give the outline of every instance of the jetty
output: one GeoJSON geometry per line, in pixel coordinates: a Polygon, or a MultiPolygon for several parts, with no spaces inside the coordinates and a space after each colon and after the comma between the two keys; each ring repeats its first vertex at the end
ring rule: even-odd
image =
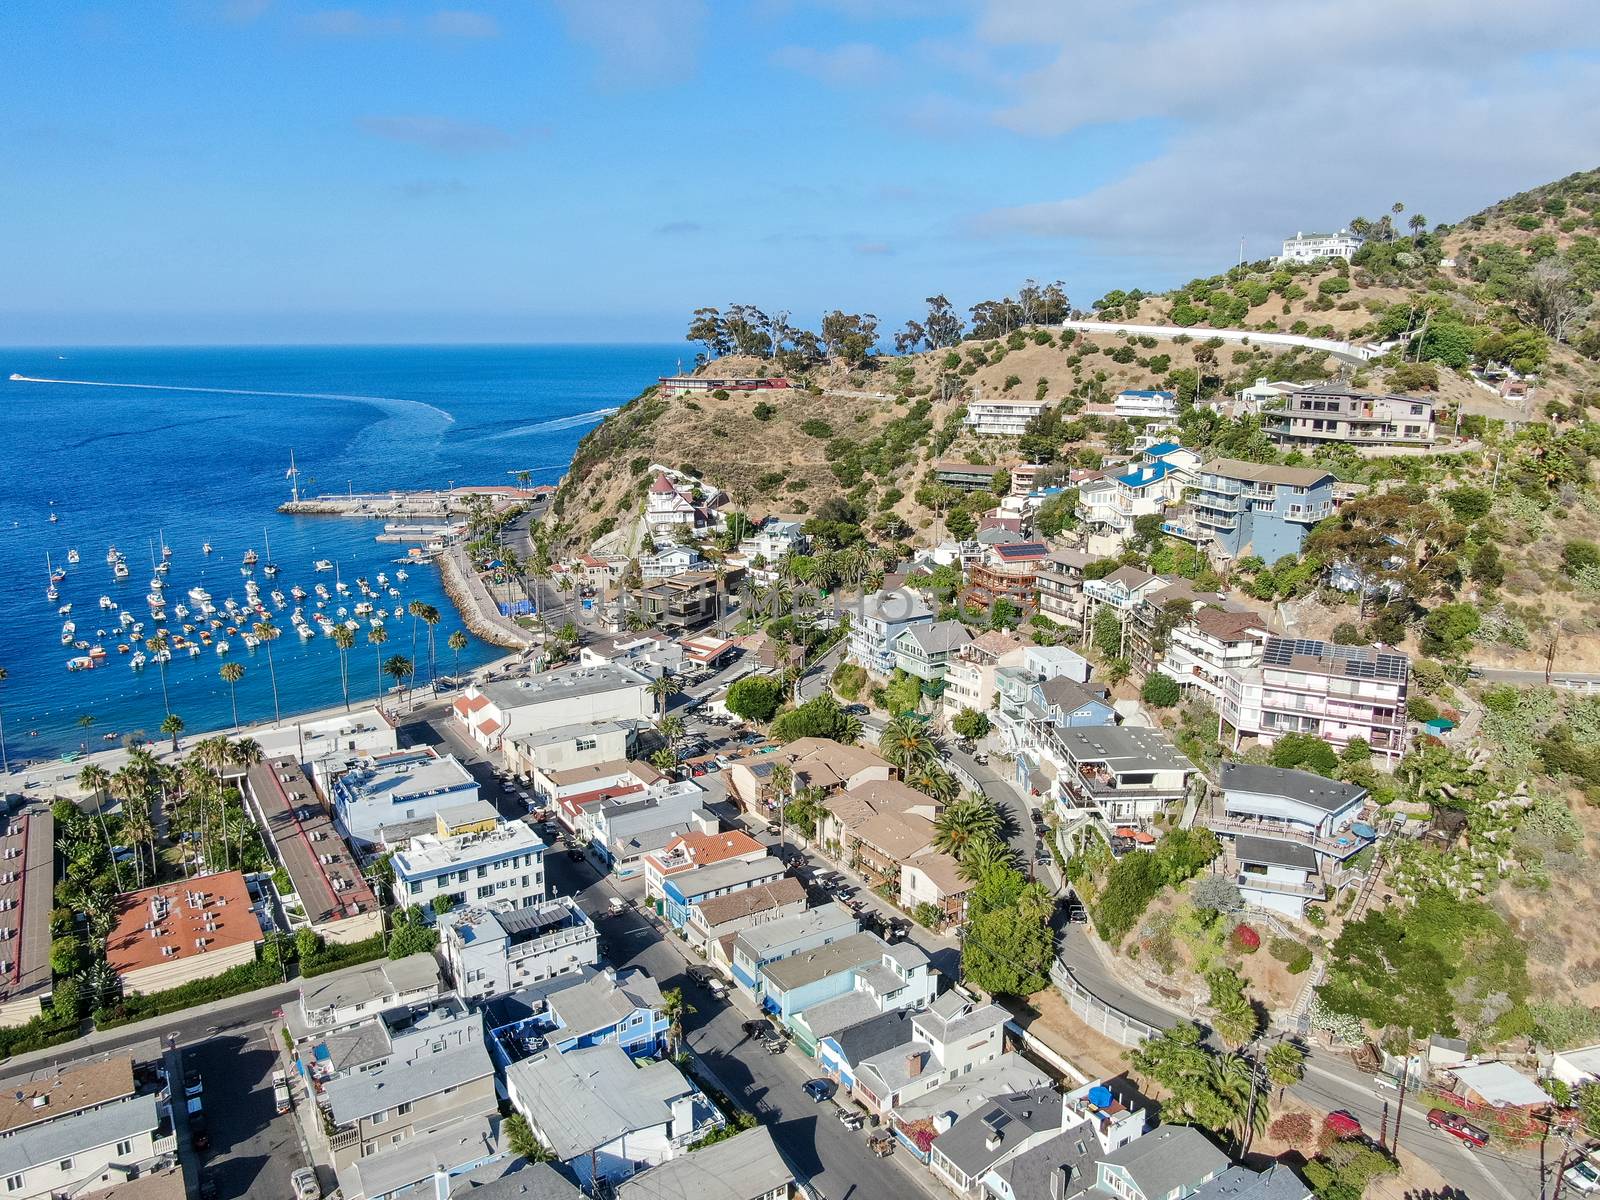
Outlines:
{"type": "MultiPolygon", "coordinates": [[[[279,512],[288,515],[332,516],[380,519],[392,523],[454,527],[454,518],[467,516],[474,506],[486,501],[496,509],[516,505],[536,507],[547,504],[555,489],[548,486],[507,485],[467,486],[408,491],[330,493],[311,497],[295,496],[278,507],[279,512]]],[[[386,532],[402,532],[401,527],[386,532]]]]}

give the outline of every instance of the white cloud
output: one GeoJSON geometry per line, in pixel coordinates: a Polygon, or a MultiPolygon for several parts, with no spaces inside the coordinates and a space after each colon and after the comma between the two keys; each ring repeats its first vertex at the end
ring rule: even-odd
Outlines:
{"type": "Polygon", "coordinates": [[[974,222],[983,231],[1094,239],[1107,249],[1169,257],[1188,249],[1197,264],[1225,262],[1241,233],[1250,239],[1249,253],[1264,254],[1287,232],[1379,212],[1396,199],[1436,220],[1453,219],[1508,193],[1592,165],[1600,137],[1600,65],[1590,52],[1600,43],[1589,0],[1531,0],[1513,7],[1482,0],[1272,0],[1200,0],[1180,6],[1141,0],[1114,5],[1065,5],[1049,0],[991,0],[974,33],[1000,55],[1021,53],[1046,64],[990,75],[1004,99],[990,109],[989,120],[1021,135],[1053,140],[1091,129],[1127,129],[1129,146],[1152,145],[1148,159],[1117,177],[1070,196],[993,211],[974,222]]]}
{"type": "Polygon", "coordinates": [[[571,36],[596,54],[602,79],[615,86],[653,83],[694,73],[698,46],[707,14],[706,0],[555,0],[571,36]]]}
{"type": "Polygon", "coordinates": [[[772,54],[771,60],[775,66],[814,77],[832,86],[860,87],[877,85],[894,72],[895,63],[883,50],[869,43],[856,42],[825,49],[796,45],[783,46],[772,54]]]}

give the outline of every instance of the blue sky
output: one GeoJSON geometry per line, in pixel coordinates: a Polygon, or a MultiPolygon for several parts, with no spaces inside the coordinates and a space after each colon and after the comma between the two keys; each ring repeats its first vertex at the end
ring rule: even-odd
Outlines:
{"type": "Polygon", "coordinates": [[[1062,0],[527,0],[322,5],[273,0],[155,0],[96,4],[11,0],[0,11],[0,234],[8,284],[0,293],[0,343],[677,340],[693,306],[748,301],[814,326],[825,307],[869,310],[896,324],[940,290],[963,308],[1032,277],[1061,280],[1082,306],[1112,287],[1165,287],[1232,262],[1241,236],[1256,257],[1286,234],[1384,210],[1395,198],[1439,221],[1595,161],[1600,135],[1599,29],[1585,0],[1526,0],[1511,11],[1488,0],[1127,0],[1111,5],[1062,0]]]}

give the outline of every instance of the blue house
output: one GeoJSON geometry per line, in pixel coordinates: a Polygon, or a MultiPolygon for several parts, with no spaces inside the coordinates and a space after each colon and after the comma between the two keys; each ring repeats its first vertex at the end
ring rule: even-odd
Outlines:
{"type": "MultiPolygon", "coordinates": [[[[842,1089],[853,1089],[857,1065],[896,1046],[909,1044],[913,1039],[912,1013],[904,1008],[873,1015],[817,1037],[816,1056],[823,1073],[839,1081],[842,1089]]],[[[797,1019],[815,1031],[815,1024],[809,1019],[819,1009],[838,1004],[849,996],[813,1007],[797,1019]]]]}
{"type": "Polygon", "coordinates": [[[662,995],[656,983],[642,969],[616,971],[584,968],[581,973],[564,976],[493,1001],[487,1011],[491,1052],[502,1069],[528,1055],[551,1049],[564,1053],[605,1044],[615,1044],[632,1058],[650,1057],[666,1044],[669,1023],[662,1013],[662,995]]]}
{"type": "Polygon", "coordinates": [[[1319,468],[1266,465],[1217,458],[1202,465],[1189,495],[1190,511],[1181,529],[1166,530],[1204,547],[1213,546],[1231,558],[1257,555],[1269,564],[1286,555],[1298,554],[1310,529],[1335,511],[1335,476],[1319,468]]]}
{"type": "Polygon", "coordinates": [[[797,954],[761,968],[763,1008],[789,1026],[797,1015],[815,1005],[858,989],[858,978],[875,990],[883,1007],[900,1007],[897,992],[909,991],[930,1001],[937,986],[926,953],[908,941],[891,946],[876,935],[862,932],[823,947],[797,954]]]}
{"type": "Polygon", "coordinates": [[[828,902],[815,908],[745,929],[736,936],[730,954],[730,968],[736,985],[751,999],[760,998],[763,988],[764,967],[795,955],[847,939],[859,931],[859,921],[848,909],[836,902],[828,902]]]}

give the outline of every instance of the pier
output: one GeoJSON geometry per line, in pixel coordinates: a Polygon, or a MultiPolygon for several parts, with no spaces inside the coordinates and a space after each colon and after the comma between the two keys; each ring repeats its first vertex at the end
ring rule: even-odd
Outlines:
{"type": "Polygon", "coordinates": [[[387,532],[396,533],[409,530],[409,526],[454,528],[454,518],[467,516],[476,504],[486,501],[495,509],[512,505],[539,506],[546,504],[555,489],[545,486],[493,485],[452,487],[444,489],[333,494],[294,498],[279,506],[278,512],[288,515],[334,516],[379,519],[403,525],[387,532]]]}

